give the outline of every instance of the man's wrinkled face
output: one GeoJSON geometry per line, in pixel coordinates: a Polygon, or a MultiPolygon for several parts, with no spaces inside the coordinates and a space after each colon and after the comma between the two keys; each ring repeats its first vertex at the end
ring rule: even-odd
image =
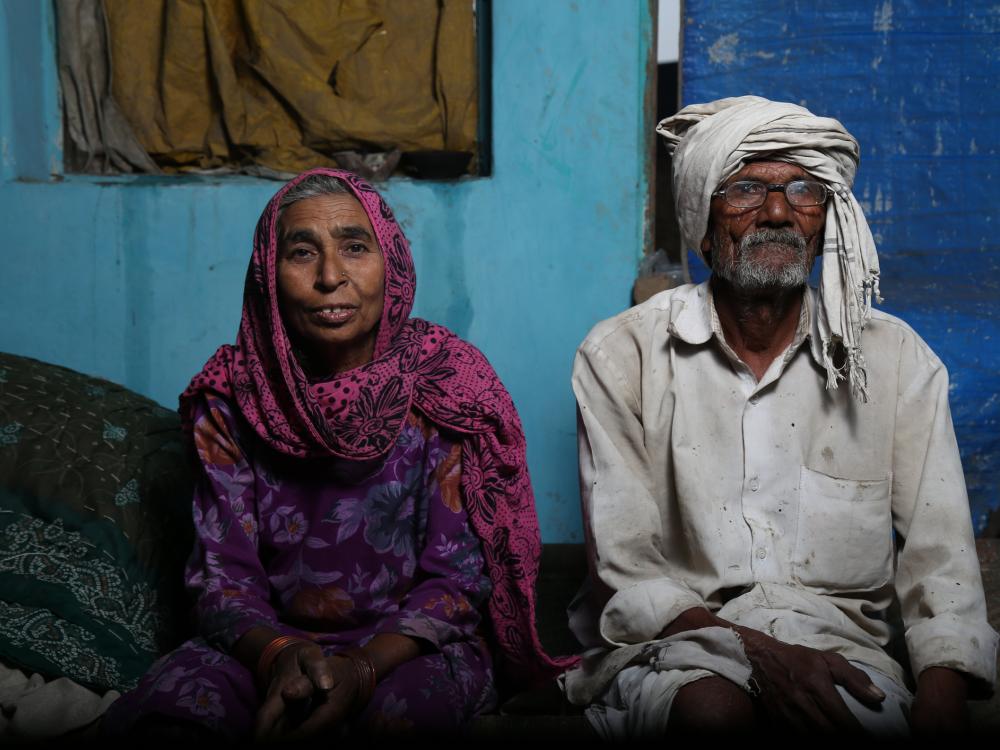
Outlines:
{"type": "MultiPolygon", "coordinates": [[[[769,192],[762,206],[749,209],[731,207],[721,195],[712,199],[708,230],[702,242],[702,250],[709,259],[713,273],[726,280],[736,289],[749,292],[777,291],[805,286],[822,239],[826,213],[826,205],[799,207],[790,205],[782,191],[769,192]]],[[[722,187],[738,181],[753,180],[768,184],[783,184],[796,179],[814,179],[798,165],[782,162],[760,161],[749,163],[725,182],[722,187]]]]}

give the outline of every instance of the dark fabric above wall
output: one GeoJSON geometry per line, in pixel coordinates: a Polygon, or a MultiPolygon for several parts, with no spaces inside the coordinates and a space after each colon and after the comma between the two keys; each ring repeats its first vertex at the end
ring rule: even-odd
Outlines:
{"type": "Polygon", "coordinates": [[[156,658],[186,636],[188,606],[183,592],[182,567],[194,541],[191,508],[193,476],[183,444],[178,415],[120,386],[38,361],[0,353],[0,657],[5,663],[51,677],[66,676],[95,689],[130,689],[156,658]]]}
{"type": "MultiPolygon", "coordinates": [[[[296,173],[313,166],[338,166],[337,152],[476,151],[478,102],[474,0],[340,0],[199,0],[190,2],[103,0],[108,39],[105,59],[93,53],[88,59],[89,71],[108,60],[114,99],[141,145],[164,171],[203,170],[251,165],[281,173],[296,173]]],[[[61,67],[68,67],[74,60],[67,52],[67,19],[79,13],[79,7],[60,4],[61,67]]],[[[104,31],[91,24],[93,34],[104,31]]],[[[73,33],[86,33],[82,25],[73,33]]]]}
{"type": "Polygon", "coordinates": [[[56,0],[58,18],[59,78],[63,100],[65,160],[68,171],[101,174],[123,172],[158,172],[158,168],[133,135],[131,127],[114,100],[111,89],[110,70],[107,59],[108,49],[107,30],[100,0],[56,0]]]}

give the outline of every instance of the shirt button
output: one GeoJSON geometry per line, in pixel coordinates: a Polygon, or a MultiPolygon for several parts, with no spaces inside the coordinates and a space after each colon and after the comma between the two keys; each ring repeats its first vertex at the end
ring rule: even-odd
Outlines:
{"type": "Polygon", "coordinates": [[[758,479],[755,477],[750,480],[749,485],[750,490],[754,492],[758,491],[760,485],[758,479]]]}
{"type": "Polygon", "coordinates": [[[754,406],[755,406],[759,403],[760,399],[759,395],[754,394],[749,400],[749,403],[754,406]]]}
{"type": "Polygon", "coordinates": [[[757,557],[762,560],[766,558],[767,554],[766,550],[763,548],[759,548],[757,551],[757,557]]]}

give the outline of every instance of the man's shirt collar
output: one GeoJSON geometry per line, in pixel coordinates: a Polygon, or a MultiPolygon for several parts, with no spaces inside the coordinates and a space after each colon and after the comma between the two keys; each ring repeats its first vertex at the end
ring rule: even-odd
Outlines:
{"type": "MultiPolygon", "coordinates": [[[[674,292],[670,298],[668,330],[670,334],[691,345],[704,345],[715,335],[721,343],[725,344],[709,281],[697,285],[681,287],[674,292]]],[[[798,325],[791,347],[793,351],[808,337],[810,351],[817,364],[823,367],[822,342],[818,328],[818,321],[815,311],[817,293],[813,288],[806,287],[798,325]]]]}

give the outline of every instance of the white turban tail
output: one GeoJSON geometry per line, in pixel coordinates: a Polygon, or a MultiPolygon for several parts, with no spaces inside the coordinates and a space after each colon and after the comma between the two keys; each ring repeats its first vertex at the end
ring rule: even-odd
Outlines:
{"type": "Polygon", "coordinates": [[[828,390],[834,388],[846,377],[857,400],[867,401],[867,377],[861,347],[861,332],[870,318],[872,297],[880,301],[878,260],[874,240],[860,206],[851,191],[859,158],[859,145],[837,120],[816,116],[798,105],[774,102],[755,96],[743,96],[688,106],[658,124],[657,132],[665,138],[668,151],[673,154],[673,188],[683,243],[701,255],[701,243],[707,231],[712,193],[748,161],[767,159],[797,164],[833,191],[827,205],[818,316],[828,390]],[[848,357],[839,369],[834,362],[834,350],[841,344],[848,357]]]}

